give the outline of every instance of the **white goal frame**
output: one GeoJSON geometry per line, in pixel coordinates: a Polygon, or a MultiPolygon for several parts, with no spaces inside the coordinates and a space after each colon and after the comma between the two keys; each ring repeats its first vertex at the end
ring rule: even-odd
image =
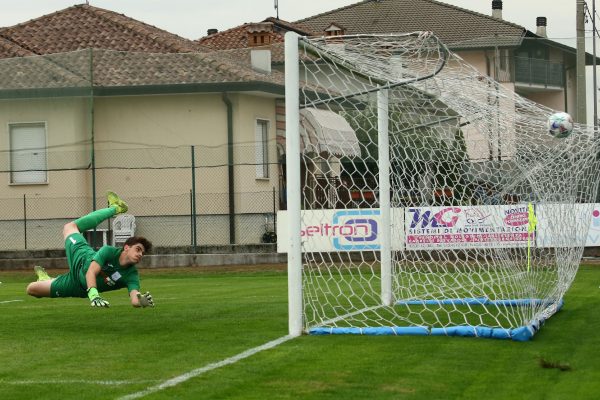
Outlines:
{"type": "MultiPolygon", "coordinates": [[[[390,84],[375,76],[369,83],[374,86],[368,93],[376,93],[377,122],[377,158],[378,174],[377,178],[379,225],[378,236],[379,243],[377,265],[379,272],[377,279],[380,284],[379,306],[384,308],[417,306],[432,307],[447,305],[471,308],[482,307],[510,308],[527,307],[533,310],[534,317],[518,326],[513,325],[509,328],[502,326],[471,325],[459,326],[450,324],[439,327],[379,325],[372,328],[336,328],[337,318],[326,321],[334,326],[312,333],[321,334],[339,333],[380,334],[400,335],[405,334],[475,336],[521,340],[529,340],[543,322],[562,307],[562,296],[574,278],[573,263],[580,259],[583,249],[581,244],[564,243],[567,232],[559,232],[557,218],[564,210],[554,194],[542,195],[529,202],[529,224],[527,238],[527,274],[531,266],[532,251],[537,237],[534,222],[538,209],[543,219],[540,226],[556,236],[546,240],[546,247],[552,246],[574,248],[557,255],[557,263],[567,270],[566,278],[558,277],[560,287],[550,294],[551,301],[546,298],[494,298],[476,297],[429,299],[395,298],[394,292],[401,283],[394,278],[397,249],[393,250],[393,215],[391,179],[392,165],[390,158],[390,103],[389,94],[392,87],[405,83],[390,84]]],[[[300,95],[302,91],[300,69],[299,35],[289,31],[285,36],[286,182],[287,216],[287,235],[278,235],[280,241],[284,241],[288,259],[288,326],[290,336],[299,336],[305,332],[303,273],[304,264],[301,233],[303,226],[303,192],[300,167],[302,150],[306,143],[302,143],[300,95]]],[[[522,171],[521,181],[534,181],[528,184],[536,188],[535,176],[544,162],[552,162],[551,158],[535,164],[533,169],[522,171]]],[[[500,153],[500,133],[497,137],[489,139],[490,147],[496,145],[497,151],[489,156],[502,161],[508,151],[516,152],[518,147],[504,147],[505,153],[500,153]]],[[[580,143],[589,143],[595,138],[594,147],[598,148],[597,131],[579,124],[576,130],[588,137],[580,143]]],[[[527,113],[542,114],[552,111],[523,99],[527,113]]],[[[500,90],[498,84],[486,77],[482,86],[498,96],[500,90]]],[[[568,232],[587,236],[587,229],[572,227],[568,232]]],[[[578,216],[569,208],[568,223],[574,225],[578,216]]],[[[585,162],[591,158],[584,155],[578,161],[589,176],[585,162]]],[[[509,105],[521,100],[514,94],[507,94],[509,105]]],[[[550,251],[540,249],[537,256],[549,258],[550,251]]],[[[595,188],[590,188],[589,192],[597,193],[598,171],[595,171],[595,188]]],[[[404,34],[427,40],[430,34],[404,34]]],[[[548,191],[553,182],[543,182],[544,190],[548,191]]],[[[582,200],[590,197],[589,193],[577,193],[582,200]]],[[[548,140],[541,134],[542,150],[548,140]]],[[[378,307],[370,302],[367,309],[378,307]]],[[[525,257],[522,247],[518,257],[525,257]]],[[[441,44],[442,53],[448,50],[441,44]]],[[[350,316],[361,311],[350,311],[350,316]]],[[[368,76],[370,64],[364,73],[368,76]]],[[[342,66],[345,61],[336,59],[342,66]]],[[[576,193],[580,188],[575,184],[576,193]]],[[[510,279],[519,280],[513,275],[510,279]]]]}

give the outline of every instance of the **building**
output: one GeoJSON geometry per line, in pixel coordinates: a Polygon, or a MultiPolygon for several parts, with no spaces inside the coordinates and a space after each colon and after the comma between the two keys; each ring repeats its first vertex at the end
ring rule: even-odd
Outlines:
{"type": "Polygon", "coordinates": [[[137,219],[138,233],[150,237],[159,246],[259,243],[263,230],[265,214],[272,215],[278,182],[275,139],[276,117],[276,99],[284,96],[283,75],[277,71],[263,71],[215,53],[209,53],[196,43],[114,12],[87,5],[78,5],[11,27],[0,29],[0,155],[1,249],[61,248],[60,227],[65,222],[102,205],[104,193],[108,188],[126,197],[137,219]]]}
{"type": "MultiPolygon", "coordinates": [[[[503,4],[501,0],[491,1],[490,16],[434,0],[373,0],[359,2],[290,23],[278,20],[268,19],[259,24],[247,24],[221,32],[213,32],[197,42],[216,51],[233,53],[238,46],[237,57],[249,61],[248,48],[257,45],[250,38],[262,30],[261,36],[270,37],[263,47],[271,51],[273,69],[283,70],[283,58],[280,41],[284,32],[291,30],[302,35],[332,37],[343,35],[378,34],[431,31],[453,51],[484,75],[492,78],[508,89],[523,97],[556,110],[562,110],[575,115],[577,102],[576,65],[576,49],[546,38],[547,18],[535,16],[537,29],[534,33],[523,27],[505,20],[502,16],[503,4]]],[[[468,150],[472,160],[486,159],[488,154],[500,154],[500,152],[481,145],[484,139],[474,131],[465,128],[468,150]]],[[[277,133],[280,144],[285,140],[285,130],[278,129],[277,133]]],[[[509,156],[510,152],[504,151],[499,158],[503,159],[509,156]]],[[[587,54],[588,65],[592,63],[593,57],[587,54]]],[[[283,126],[283,115],[278,115],[279,122],[283,126]]],[[[511,104],[503,104],[501,108],[510,109],[511,104]]]]}
{"type": "MultiPolygon", "coordinates": [[[[576,100],[576,49],[569,47],[547,38],[547,18],[536,15],[537,32],[532,32],[502,18],[503,2],[499,0],[491,1],[490,16],[434,0],[375,0],[360,2],[294,22],[321,36],[364,34],[379,34],[424,31],[431,31],[451,49],[484,74],[488,75],[522,96],[549,107],[575,114],[576,100]]],[[[588,54],[587,62],[590,66],[594,58],[588,54]]]]}
{"type": "Polygon", "coordinates": [[[545,20],[540,18],[536,34],[501,18],[502,2],[495,0],[491,17],[432,0],[382,0],[365,1],[292,23],[273,18],[219,32],[212,32],[195,42],[111,11],[80,4],[12,27],[0,28],[0,161],[4,183],[0,183],[0,241],[6,249],[63,247],[56,226],[102,205],[102,193],[109,188],[128,198],[138,220],[139,233],[153,238],[157,245],[257,243],[264,232],[264,218],[278,209],[282,179],[285,132],[282,36],[287,30],[307,35],[432,31],[452,49],[482,72],[526,97],[556,109],[573,111],[576,97],[575,72],[575,50],[545,38],[545,20]]]}

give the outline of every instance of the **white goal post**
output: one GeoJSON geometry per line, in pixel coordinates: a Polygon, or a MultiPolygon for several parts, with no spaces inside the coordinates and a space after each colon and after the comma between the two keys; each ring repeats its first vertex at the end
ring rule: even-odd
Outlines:
{"type": "Polygon", "coordinates": [[[598,193],[600,139],[593,127],[577,124],[569,137],[559,139],[548,134],[547,117],[556,111],[532,102],[478,72],[428,32],[385,35],[360,35],[308,38],[290,32],[285,35],[286,156],[286,209],[278,214],[278,251],[288,253],[289,335],[313,334],[436,335],[489,337],[528,341],[548,318],[562,307],[563,297],[576,275],[590,225],[585,220],[598,193]]]}

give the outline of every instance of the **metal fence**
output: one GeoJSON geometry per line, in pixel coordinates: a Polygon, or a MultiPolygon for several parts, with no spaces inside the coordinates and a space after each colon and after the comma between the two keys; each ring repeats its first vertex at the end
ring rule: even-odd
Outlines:
{"type": "Polygon", "coordinates": [[[510,82],[528,85],[537,85],[547,87],[563,88],[565,83],[563,77],[564,69],[564,65],[559,62],[523,57],[505,56],[493,57],[493,60],[497,63],[497,67],[494,72],[494,79],[500,82],[510,82]]]}
{"type": "MultiPolygon", "coordinates": [[[[62,228],[64,224],[106,204],[104,193],[112,189],[127,201],[136,220],[136,234],[147,236],[157,246],[190,246],[255,244],[274,236],[265,234],[272,230],[279,203],[282,168],[278,159],[276,140],[276,107],[274,95],[283,96],[283,77],[280,73],[260,74],[250,69],[242,70],[235,60],[196,53],[176,54],[155,54],[86,49],[67,53],[0,60],[0,166],[0,250],[63,249],[62,228]],[[257,120],[265,121],[267,144],[256,136],[257,120]]],[[[106,221],[99,228],[103,239],[110,243],[111,221],[106,221]]]]}
{"type": "Polygon", "coordinates": [[[544,60],[515,57],[515,82],[556,87],[563,87],[564,85],[563,79],[564,67],[562,63],[544,60]]]}
{"type": "MultiPolygon", "coordinates": [[[[76,165],[84,156],[55,149],[49,149],[48,185],[11,186],[9,191],[0,190],[0,251],[25,250],[60,249],[64,247],[62,232],[63,225],[89,212],[106,206],[105,190],[114,190],[128,202],[130,214],[135,216],[136,234],[148,237],[155,246],[164,247],[225,245],[273,242],[277,211],[280,207],[280,166],[275,162],[269,164],[269,179],[255,179],[254,147],[240,144],[233,149],[238,161],[230,166],[222,160],[227,149],[186,146],[178,148],[137,148],[96,150],[96,168],[86,162],[84,167],[76,165]]],[[[88,238],[96,247],[104,242],[111,243],[113,220],[107,220],[88,238]]],[[[0,169],[0,174],[9,180],[10,171],[0,169]]]]}

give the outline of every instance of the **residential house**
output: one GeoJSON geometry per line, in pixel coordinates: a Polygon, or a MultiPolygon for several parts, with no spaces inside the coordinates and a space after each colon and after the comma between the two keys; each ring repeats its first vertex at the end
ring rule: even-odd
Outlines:
{"type": "MultiPolygon", "coordinates": [[[[360,2],[297,21],[293,24],[300,24],[320,36],[363,34],[379,34],[422,31],[431,31],[437,36],[453,51],[484,74],[488,75],[522,96],[549,107],[575,114],[576,100],[576,49],[546,38],[547,18],[536,16],[537,31],[533,32],[502,18],[503,2],[499,0],[491,1],[490,16],[434,0],[375,0],[360,2]]],[[[593,58],[588,54],[587,62],[591,65],[593,58]]]]}
{"type": "MultiPolygon", "coordinates": [[[[536,18],[537,32],[531,32],[523,27],[503,19],[503,1],[491,0],[490,16],[434,0],[375,0],[360,2],[296,21],[293,24],[300,24],[319,36],[366,34],[381,34],[422,31],[431,31],[453,51],[484,75],[490,76],[505,87],[525,98],[553,109],[569,112],[575,117],[577,104],[576,49],[547,38],[547,19],[542,16],[530,16],[536,18]]],[[[509,158],[512,152],[485,144],[488,140],[475,129],[468,126],[462,129],[471,160],[483,160],[486,154],[500,162],[509,158]]],[[[498,133],[498,143],[511,143],[510,136],[515,133],[513,129],[498,133]]],[[[593,56],[586,54],[586,62],[589,66],[593,63],[593,56]]],[[[512,105],[505,102],[498,107],[510,109],[512,105]]],[[[519,7],[511,3],[510,7],[519,7]]]]}
{"type": "MultiPolygon", "coordinates": [[[[552,108],[574,113],[576,102],[576,74],[575,65],[576,49],[547,38],[547,18],[535,15],[537,28],[536,32],[532,32],[523,27],[503,19],[502,14],[504,6],[502,0],[491,0],[490,16],[434,0],[367,0],[299,20],[292,23],[270,17],[257,24],[246,24],[221,32],[213,31],[196,42],[212,51],[219,50],[244,49],[252,46],[251,40],[256,36],[265,36],[273,50],[273,67],[281,69],[282,55],[280,43],[285,32],[294,31],[302,35],[319,36],[402,33],[420,31],[431,31],[443,41],[446,45],[483,74],[488,75],[522,96],[552,108]]],[[[594,60],[589,53],[586,60],[590,66],[594,60]]]]}
{"type": "Polygon", "coordinates": [[[152,238],[157,246],[258,243],[263,232],[264,215],[273,213],[273,192],[278,183],[275,142],[276,100],[284,95],[283,75],[277,71],[262,71],[219,54],[206,52],[202,45],[117,13],[88,5],[78,5],[14,26],[0,29],[0,147],[1,161],[0,176],[0,249],[62,248],[60,229],[63,223],[103,205],[103,194],[108,189],[116,191],[129,200],[131,212],[136,216],[138,233],[152,238]]]}
{"type": "MultiPolygon", "coordinates": [[[[557,110],[562,110],[575,114],[577,96],[576,73],[576,49],[548,39],[546,33],[547,20],[543,17],[536,17],[537,29],[535,33],[502,18],[503,1],[499,0],[491,1],[490,16],[434,0],[373,0],[359,2],[287,24],[296,29],[300,26],[307,35],[331,37],[360,34],[383,34],[426,31],[431,31],[453,51],[484,75],[490,76],[508,89],[530,100],[557,110]]],[[[472,128],[466,127],[464,131],[471,159],[478,160],[492,154],[501,154],[501,149],[494,150],[481,145],[486,140],[472,128]]],[[[220,41],[218,32],[201,39],[199,43],[211,43],[211,49],[229,49],[239,42],[245,49],[247,40],[243,40],[244,27],[237,27],[223,33],[223,38],[237,35],[237,40],[220,41]]],[[[279,53],[280,45],[271,45],[274,69],[282,67],[279,53]]],[[[504,151],[497,159],[506,159],[511,153],[504,151]]],[[[285,30],[287,25],[280,24],[278,32],[285,30]]],[[[278,137],[285,137],[285,131],[278,131],[278,137]]],[[[592,56],[588,54],[587,63],[592,64],[592,56]]],[[[510,103],[501,106],[510,108],[510,103]]]]}

